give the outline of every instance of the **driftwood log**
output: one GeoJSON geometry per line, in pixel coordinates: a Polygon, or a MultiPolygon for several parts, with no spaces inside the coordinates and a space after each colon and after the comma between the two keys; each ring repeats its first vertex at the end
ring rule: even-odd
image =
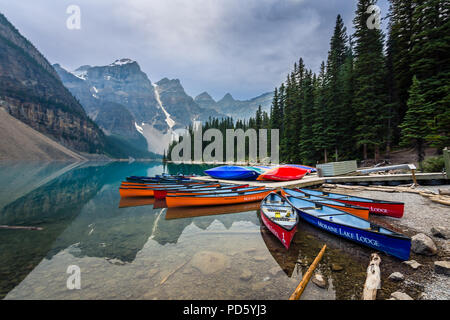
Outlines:
{"type": "Polygon", "coordinates": [[[0,225],[0,229],[18,230],[36,230],[40,231],[44,229],[40,227],[36,227],[20,226],[14,226],[0,225]]]}
{"type": "Polygon", "coordinates": [[[318,264],[322,258],[326,248],[325,244],[303,277],[300,283],[294,292],[289,299],[290,300],[299,300],[299,299],[306,287],[312,275],[318,264]]]}
{"type": "Polygon", "coordinates": [[[369,265],[367,269],[367,276],[364,287],[363,291],[362,300],[376,300],[377,290],[381,288],[381,284],[380,267],[381,259],[378,254],[375,253],[371,255],[371,259],[369,265]]]}
{"type": "Polygon", "coordinates": [[[187,261],[179,266],[167,275],[160,283],[160,285],[164,284],[168,279],[180,269],[186,265],[190,260],[187,261]]]}

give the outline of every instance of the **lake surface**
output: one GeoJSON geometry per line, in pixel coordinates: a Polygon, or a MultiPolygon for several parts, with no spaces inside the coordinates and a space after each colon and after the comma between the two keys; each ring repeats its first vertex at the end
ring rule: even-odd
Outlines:
{"type": "Polygon", "coordinates": [[[327,288],[323,289],[310,282],[301,299],[360,299],[371,250],[323,232],[301,223],[289,251],[263,226],[258,213],[259,203],[235,206],[181,209],[166,209],[163,203],[148,199],[134,200],[120,199],[118,189],[122,180],[131,175],[153,175],[165,172],[171,173],[202,174],[208,166],[190,165],[170,165],[166,167],[161,163],[87,163],[81,164],[59,163],[0,164],[0,225],[39,227],[43,230],[0,230],[0,299],[250,299],[288,299],[297,286],[302,276],[326,242],[328,250],[318,268],[328,282],[327,288]],[[69,290],[67,284],[70,275],[67,271],[69,266],[78,266],[80,271],[81,289],[69,290]],[[333,264],[339,264],[344,270],[334,271],[329,267],[333,264]]]}

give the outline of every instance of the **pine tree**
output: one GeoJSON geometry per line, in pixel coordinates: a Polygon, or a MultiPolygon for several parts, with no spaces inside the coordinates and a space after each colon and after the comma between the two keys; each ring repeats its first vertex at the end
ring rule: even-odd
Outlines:
{"type": "Polygon", "coordinates": [[[330,142],[330,146],[335,150],[335,160],[338,161],[338,155],[342,140],[345,135],[346,120],[344,114],[346,110],[343,73],[343,67],[348,55],[348,48],[347,44],[348,38],[342,18],[338,14],[336,21],[334,32],[330,42],[330,50],[328,56],[326,78],[327,76],[326,105],[326,121],[327,125],[325,129],[326,140],[330,142]]]}
{"type": "Polygon", "coordinates": [[[315,120],[314,117],[314,89],[313,76],[312,71],[307,71],[303,80],[302,86],[301,97],[301,105],[302,123],[300,131],[300,142],[299,140],[300,148],[300,159],[301,163],[308,164],[314,164],[315,155],[313,146],[314,142],[313,124],[315,120]]]}
{"type": "Polygon", "coordinates": [[[389,38],[387,44],[387,59],[386,63],[388,68],[387,85],[389,92],[389,98],[388,102],[390,109],[390,131],[392,138],[388,142],[398,143],[400,135],[400,131],[397,126],[402,122],[407,110],[408,92],[412,82],[411,66],[411,57],[413,28],[413,19],[414,5],[413,0],[390,0],[390,6],[389,38]]]}
{"type": "Polygon", "coordinates": [[[450,145],[450,110],[449,112],[450,92],[450,4],[448,0],[432,0],[424,1],[414,0],[413,27],[411,58],[411,73],[415,75],[420,82],[420,86],[421,94],[425,101],[425,107],[430,113],[430,118],[427,122],[430,129],[427,139],[433,146],[440,148],[450,145]]]}
{"type": "Polygon", "coordinates": [[[370,14],[366,13],[368,6],[377,4],[375,0],[359,0],[354,21],[355,58],[354,73],[355,97],[353,101],[353,108],[356,112],[358,123],[356,130],[357,145],[363,146],[363,155],[364,159],[368,159],[368,148],[373,146],[375,162],[379,157],[380,147],[387,141],[387,134],[388,112],[387,103],[388,99],[385,84],[385,58],[383,52],[383,35],[381,30],[368,28],[367,24],[370,14]]]}
{"type": "Polygon", "coordinates": [[[407,103],[408,109],[403,122],[400,126],[401,130],[401,145],[407,147],[413,146],[417,153],[417,159],[420,165],[421,165],[424,158],[425,137],[427,136],[429,130],[425,124],[430,115],[426,105],[425,97],[421,94],[420,81],[414,76],[412,85],[409,92],[409,98],[407,103]]]}
{"type": "Polygon", "coordinates": [[[322,62],[315,86],[314,113],[314,118],[315,120],[312,126],[313,133],[314,137],[313,141],[313,145],[317,153],[320,154],[316,159],[317,160],[321,159],[322,152],[324,162],[328,162],[327,152],[327,148],[329,148],[329,145],[326,139],[325,133],[326,121],[325,93],[326,89],[326,83],[325,64],[326,63],[322,62]]]}

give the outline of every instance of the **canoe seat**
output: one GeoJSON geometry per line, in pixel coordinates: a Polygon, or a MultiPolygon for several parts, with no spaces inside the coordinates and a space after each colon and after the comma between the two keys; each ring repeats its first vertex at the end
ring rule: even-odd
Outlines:
{"type": "Polygon", "coordinates": [[[303,207],[299,209],[303,210],[310,210],[319,209],[316,207],[303,207]]]}
{"type": "Polygon", "coordinates": [[[268,212],[286,212],[287,210],[286,209],[282,210],[284,209],[267,209],[268,212]]]}
{"type": "Polygon", "coordinates": [[[297,220],[294,218],[284,218],[278,217],[280,218],[274,217],[276,218],[272,218],[272,220],[277,221],[293,222],[297,220]]]}
{"type": "Polygon", "coordinates": [[[338,214],[332,214],[320,215],[317,217],[321,217],[336,216],[347,215],[347,213],[342,213],[338,214]]]}

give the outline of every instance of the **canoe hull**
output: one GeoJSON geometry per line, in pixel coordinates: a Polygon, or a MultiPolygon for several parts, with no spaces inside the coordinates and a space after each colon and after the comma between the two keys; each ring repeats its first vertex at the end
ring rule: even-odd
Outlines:
{"type": "Polygon", "coordinates": [[[272,169],[261,175],[256,179],[260,181],[266,180],[271,181],[288,181],[299,180],[303,178],[308,172],[307,170],[302,168],[297,167],[283,166],[285,167],[280,167],[272,169]]]}
{"type": "Polygon", "coordinates": [[[348,200],[334,199],[335,200],[344,203],[358,206],[368,208],[371,213],[388,216],[398,218],[402,218],[404,213],[404,203],[388,203],[372,202],[374,203],[368,202],[348,200]]]}
{"type": "MultiPolygon", "coordinates": [[[[219,189],[212,190],[211,193],[217,193],[215,194],[224,193],[228,193],[235,192],[240,189],[245,188],[245,191],[255,191],[262,190],[266,187],[263,186],[259,187],[254,186],[256,187],[241,187],[230,189],[221,190],[219,189]]],[[[193,195],[191,196],[200,195],[205,195],[208,193],[204,191],[200,192],[193,191],[185,192],[181,190],[180,191],[172,192],[168,192],[167,196],[168,195],[175,196],[186,196],[193,195]]]]}
{"type": "Polygon", "coordinates": [[[278,238],[285,248],[288,250],[292,241],[293,238],[297,230],[297,225],[291,230],[287,230],[276,224],[272,221],[264,214],[263,210],[260,210],[261,214],[261,218],[264,224],[271,232],[274,236],[278,238]]]}
{"type": "Polygon", "coordinates": [[[249,169],[242,167],[226,166],[215,168],[204,171],[207,174],[215,179],[235,180],[239,180],[252,181],[256,180],[260,174],[254,170],[249,169]]]}
{"type": "Polygon", "coordinates": [[[349,240],[388,254],[396,257],[402,260],[409,260],[411,245],[411,240],[405,238],[393,237],[348,226],[334,223],[326,220],[320,219],[304,212],[296,207],[296,209],[302,219],[318,228],[349,240]]]}
{"type": "Polygon", "coordinates": [[[247,195],[225,196],[213,196],[209,197],[193,196],[170,196],[170,195],[166,197],[166,203],[169,208],[174,207],[202,206],[224,205],[244,203],[260,201],[273,191],[269,190],[247,195]]]}
{"type": "MultiPolygon", "coordinates": [[[[154,192],[154,197],[157,199],[165,199],[169,194],[172,195],[200,195],[205,194],[204,192],[209,190],[210,189],[211,192],[215,191],[216,192],[221,190],[220,185],[209,185],[211,186],[206,186],[198,188],[193,188],[185,189],[187,188],[173,189],[155,189],[154,192]],[[202,192],[195,193],[196,189],[199,189],[196,191],[203,191],[203,194],[202,192]]],[[[236,186],[234,187],[224,187],[223,189],[226,193],[227,191],[228,190],[234,190],[242,188],[247,186],[236,186]]]]}
{"type": "Polygon", "coordinates": [[[371,213],[388,216],[392,217],[399,218],[403,217],[404,211],[404,203],[398,202],[394,202],[365,198],[349,195],[334,193],[324,193],[320,191],[304,189],[297,189],[304,193],[316,196],[323,196],[332,200],[347,204],[368,208],[371,213]]]}

